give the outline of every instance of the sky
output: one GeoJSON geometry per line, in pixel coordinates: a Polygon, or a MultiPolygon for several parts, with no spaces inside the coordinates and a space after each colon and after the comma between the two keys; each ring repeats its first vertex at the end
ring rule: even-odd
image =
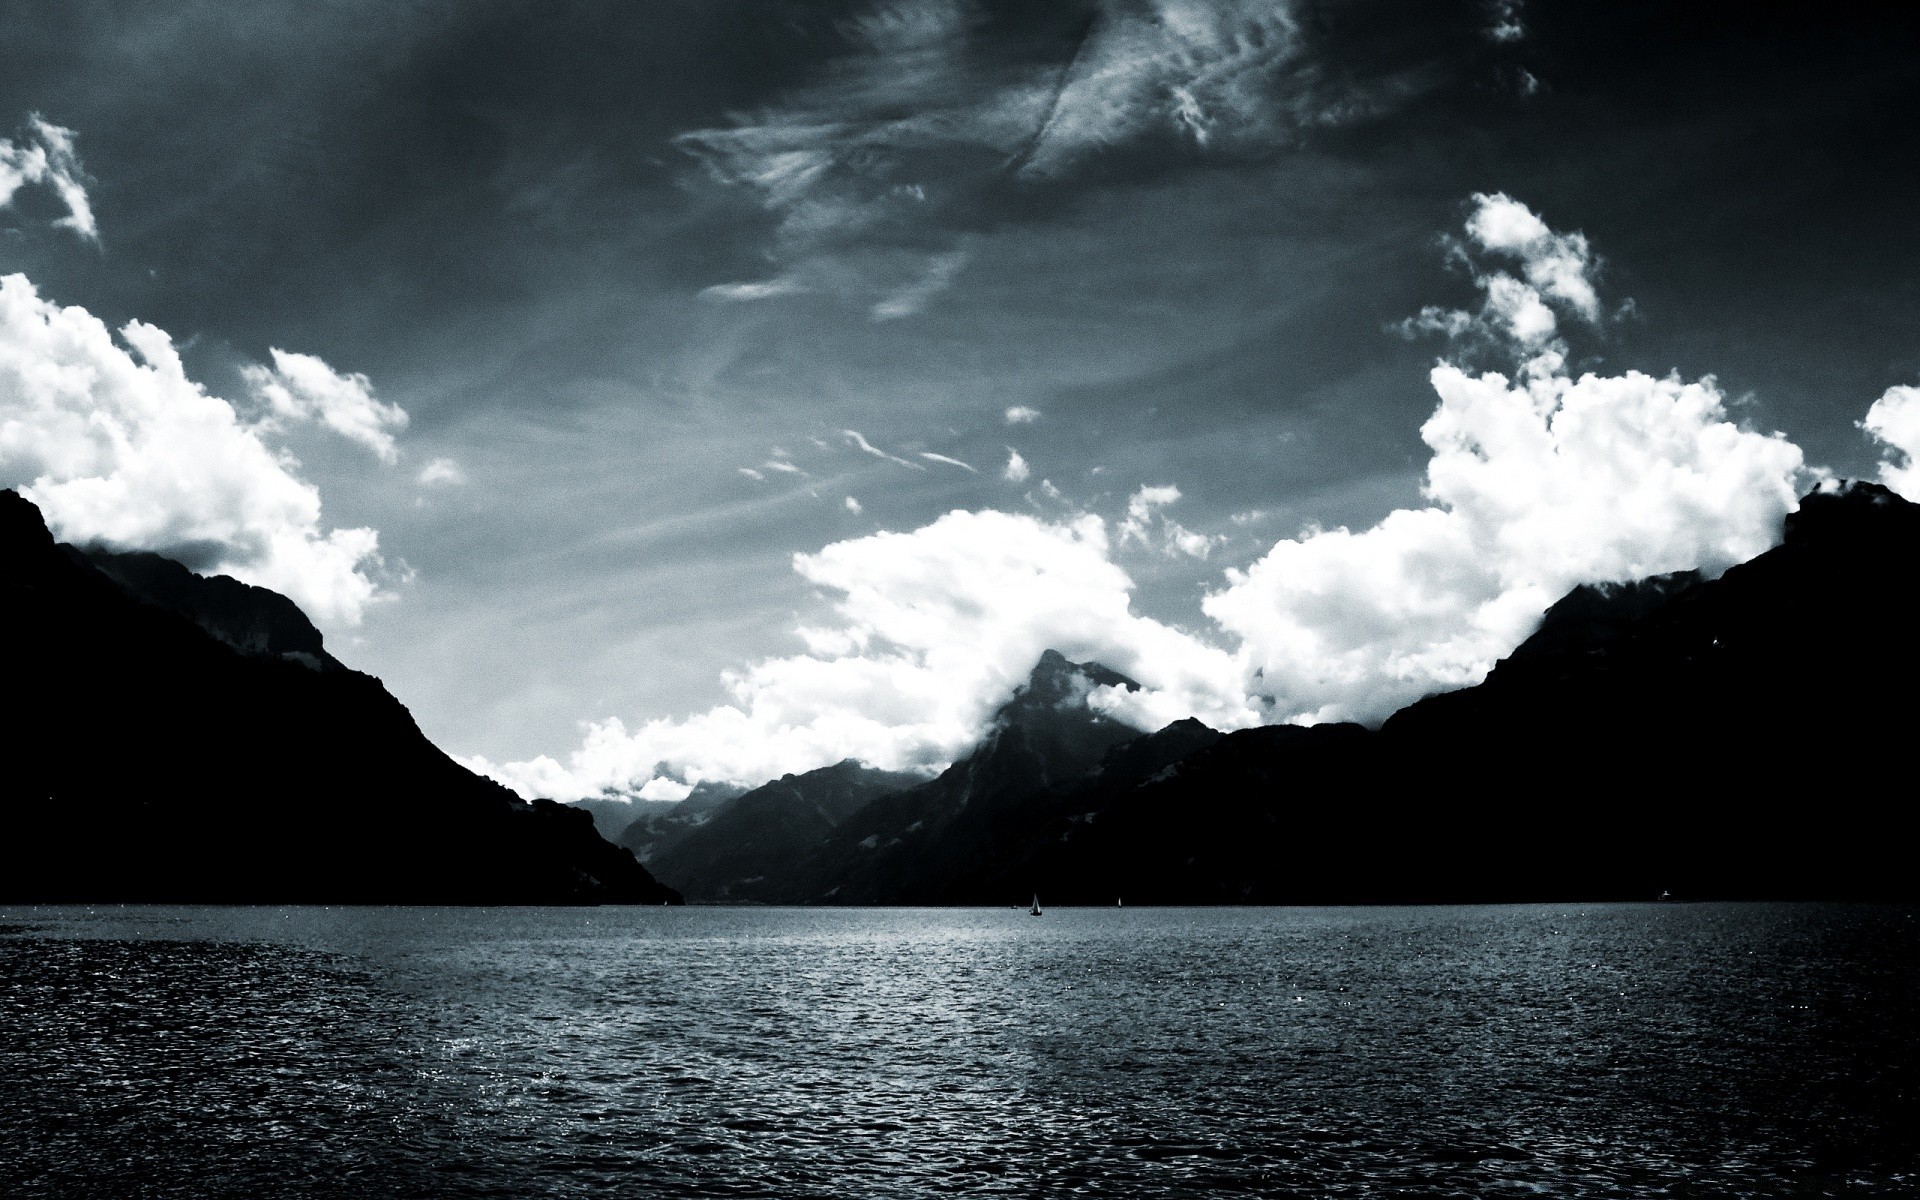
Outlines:
{"type": "Polygon", "coordinates": [[[379,676],[440,746],[530,794],[678,796],[701,778],[746,783],[847,758],[928,770],[962,753],[1044,648],[1101,659],[1147,687],[1094,699],[1144,727],[1191,714],[1224,728],[1281,720],[1374,719],[1429,691],[1474,682],[1571,586],[1677,569],[1721,570],[1766,548],[1798,494],[1836,478],[1878,479],[1920,496],[1920,242],[1914,224],[1920,72],[1914,24],[1871,5],[1314,2],[458,3],[0,5],[0,484],[25,489],[67,540],[155,550],[292,594],[346,663],[379,676]]]}

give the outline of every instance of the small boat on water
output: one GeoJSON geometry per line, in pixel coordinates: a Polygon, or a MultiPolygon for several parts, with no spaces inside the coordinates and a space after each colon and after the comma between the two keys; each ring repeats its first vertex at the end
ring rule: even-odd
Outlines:
{"type": "Polygon", "coordinates": [[[1036,917],[1042,916],[1043,912],[1040,905],[1036,894],[1033,899],[1032,905],[1029,911],[1029,915],[1036,917]]]}

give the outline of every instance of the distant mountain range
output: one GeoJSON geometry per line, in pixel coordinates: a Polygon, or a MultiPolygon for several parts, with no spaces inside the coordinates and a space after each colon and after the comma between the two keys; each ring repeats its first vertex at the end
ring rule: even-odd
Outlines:
{"type": "Polygon", "coordinates": [[[426,740],[405,710],[375,679],[346,668],[326,652],[319,632],[286,597],[223,577],[203,578],[158,555],[89,551],[56,544],[31,502],[0,491],[0,627],[8,705],[0,721],[0,902],[659,903],[679,900],[628,853],[596,835],[589,813],[548,801],[529,802],[460,766],[426,740]]]}
{"type": "Polygon", "coordinates": [[[378,681],[343,667],[290,600],[223,577],[203,578],[162,557],[60,547],[24,498],[0,492],[0,608],[10,706],[0,726],[0,900],[441,903],[700,902],[870,904],[1067,904],[1468,902],[1722,897],[1877,898],[1919,895],[1909,836],[1915,679],[1920,679],[1920,508],[1877,486],[1857,484],[1808,495],[1776,548],[1710,582],[1690,573],[1574,590],[1482,684],[1413,703],[1381,725],[1271,726],[1224,734],[1188,719],[1149,734],[1089,705],[1094,688],[1138,686],[1103,666],[1045,654],[972,753],[931,779],[844,762],[746,790],[706,784],[683,802],[528,803],[436,750],[378,681]]]}
{"type": "Polygon", "coordinates": [[[1810,494],[1787,522],[1783,544],[1711,582],[1690,573],[1577,589],[1548,611],[1538,631],[1477,686],[1430,697],[1398,712],[1376,731],[1350,724],[1263,727],[1224,735],[1188,720],[1146,735],[1088,707],[1091,686],[1135,686],[1107,669],[1047,653],[971,755],[925,783],[841,763],[647,825],[646,854],[660,878],[702,902],[1020,904],[1036,893],[1054,903],[1366,903],[1737,897],[1907,898],[1919,893],[1908,834],[1920,645],[1920,508],[1873,484],[1810,494]]]}

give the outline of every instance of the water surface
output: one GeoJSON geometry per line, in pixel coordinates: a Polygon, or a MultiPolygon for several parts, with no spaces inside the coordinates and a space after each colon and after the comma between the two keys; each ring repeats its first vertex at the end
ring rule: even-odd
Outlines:
{"type": "Polygon", "coordinates": [[[1057,909],[1036,920],[1021,910],[78,908],[0,909],[0,1195],[20,1197],[912,1196],[945,1193],[1120,1196],[1905,1196],[1920,1193],[1920,938],[1910,906],[1618,905],[1393,909],[1057,909]]]}

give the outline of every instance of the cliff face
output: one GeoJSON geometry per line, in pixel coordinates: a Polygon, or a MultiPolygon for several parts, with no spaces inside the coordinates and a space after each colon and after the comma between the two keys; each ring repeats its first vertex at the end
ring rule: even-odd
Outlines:
{"type": "Polygon", "coordinates": [[[30,502],[0,491],[0,638],[4,638],[7,705],[0,741],[8,768],[0,784],[0,898],[13,901],[432,903],[658,903],[677,899],[626,852],[599,838],[587,813],[541,800],[530,804],[458,765],[427,741],[400,704],[374,678],[346,669],[326,654],[318,633],[284,597],[226,579],[202,579],[156,556],[85,554],[56,544],[30,502]]]}

